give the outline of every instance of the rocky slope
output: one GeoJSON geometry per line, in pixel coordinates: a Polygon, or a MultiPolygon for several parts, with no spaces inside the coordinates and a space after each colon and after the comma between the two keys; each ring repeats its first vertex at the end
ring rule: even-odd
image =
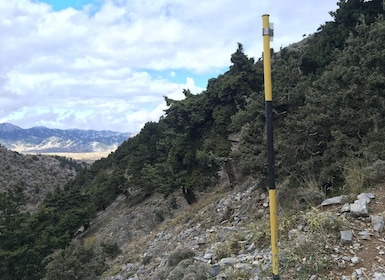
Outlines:
{"type": "MultiPolygon", "coordinates": [[[[85,244],[110,241],[116,242],[122,252],[117,258],[110,260],[110,269],[105,272],[101,278],[110,280],[139,279],[271,279],[269,212],[269,200],[266,192],[263,192],[257,182],[248,180],[232,189],[225,181],[210,193],[202,193],[198,202],[192,205],[186,203],[181,193],[176,193],[167,199],[155,194],[138,204],[135,190],[131,190],[127,196],[122,196],[106,209],[102,211],[88,229],[77,237],[85,244]]],[[[280,208],[279,219],[279,235],[280,275],[282,279],[385,279],[385,242],[383,230],[383,206],[385,202],[385,187],[380,185],[370,190],[372,194],[366,205],[368,213],[358,215],[350,210],[356,197],[351,195],[342,197],[340,202],[308,208],[301,207],[293,201],[288,203],[294,196],[300,201],[314,202],[314,189],[300,190],[295,194],[289,193],[282,186],[278,196],[280,208]],[[380,225],[373,223],[374,219],[380,220],[380,225]],[[289,210],[286,205],[290,205],[294,208],[289,210]],[[345,233],[352,236],[346,239],[345,233]]]]}
{"type": "Polygon", "coordinates": [[[130,137],[130,133],[124,133],[109,131],[100,131],[90,130],[70,129],[66,130],[56,129],[51,129],[44,127],[33,127],[28,129],[24,129],[8,123],[2,123],[0,126],[0,143],[4,146],[12,150],[25,153],[59,153],[70,152],[74,153],[97,152],[109,152],[114,150],[124,141],[130,137]]]}

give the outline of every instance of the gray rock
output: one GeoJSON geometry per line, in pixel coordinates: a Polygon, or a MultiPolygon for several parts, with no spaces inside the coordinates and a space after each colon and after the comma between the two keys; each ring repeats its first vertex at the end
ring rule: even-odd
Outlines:
{"type": "Polygon", "coordinates": [[[325,206],[337,204],[341,204],[344,197],[343,195],[334,197],[324,200],[321,204],[321,206],[325,206]]]}
{"type": "Polygon", "coordinates": [[[343,269],[346,268],[346,262],[343,260],[341,260],[340,263],[339,261],[337,266],[339,269],[343,269]]]}
{"type": "Polygon", "coordinates": [[[362,231],[358,233],[361,238],[361,239],[366,240],[370,240],[371,238],[370,236],[372,235],[367,231],[362,231]]]}
{"type": "Polygon", "coordinates": [[[254,251],[255,247],[256,247],[255,243],[251,243],[251,244],[247,246],[246,250],[247,252],[251,252],[254,251]]]}
{"type": "Polygon", "coordinates": [[[355,271],[358,277],[362,277],[363,273],[361,268],[357,269],[355,271]]]}
{"type": "Polygon", "coordinates": [[[384,218],[382,216],[376,215],[375,216],[371,216],[371,223],[373,227],[374,231],[379,232],[377,233],[382,233],[384,229],[384,218]]]}
{"type": "Polygon", "coordinates": [[[221,270],[221,268],[219,264],[214,264],[216,265],[213,265],[208,269],[208,273],[211,277],[215,277],[220,274],[221,270]]]}
{"type": "Polygon", "coordinates": [[[353,204],[350,204],[350,212],[352,216],[359,217],[368,217],[369,215],[368,207],[367,204],[367,200],[364,198],[356,200],[353,204]]]}
{"type": "Polygon", "coordinates": [[[360,261],[360,259],[356,256],[355,256],[351,258],[351,262],[354,264],[358,264],[360,261]]]}
{"type": "Polygon", "coordinates": [[[343,231],[339,232],[341,233],[341,243],[344,244],[350,244],[352,243],[353,235],[352,231],[348,230],[347,231],[343,231]]]}
{"type": "Polygon", "coordinates": [[[362,199],[366,199],[367,203],[371,203],[369,202],[376,197],[375,196],[373,193],[362,193],[358,195],[357,198],[358,200],[362,199]]]}
{"type": "Polygon", "coordinates": [[[211,260],[213,256],[213,253],[205,253],[203,257],[203,258],[207,260],[211,260]]]}
{"type": "Polygon", "coordinates": [[[237,262],[238,264],[238,262],[237,258],[233,258],[229,257],[230,258],[224,258],[219,261],[219,264],[222,265],[234,266],[237,262]]]}
{"type": "Polygon", "coordinates": [[[385,280],[385,273],[383,273],[375,272],[373,275],[372,280],[385,280]]]}
{"type": "Polygon", "coordinates": [[[357,242],[354,242],[352,246],[353,250],[359,250],[361,247],[361,243],[357,242]]]}
{"type": "Polygon", "coordinates": [[[350,204],[349,203],[345,203],[341,208],[341,212],[340,210],[341,213],[345,213],[350,211],[350,204]]]}
{"type": "Polygon", "coordinates": [[[250,264],[244,263],[236,263],[234,266],[234,268],[239,270],[246,271],[250,271],[252,267],[250,264]]]}
{"type": "Polygon", "coordinates": [[[84,233],[85,229],[84,225],[82,225],[76,232],[74,235],[76,236],[82,233],[84,233]]]}

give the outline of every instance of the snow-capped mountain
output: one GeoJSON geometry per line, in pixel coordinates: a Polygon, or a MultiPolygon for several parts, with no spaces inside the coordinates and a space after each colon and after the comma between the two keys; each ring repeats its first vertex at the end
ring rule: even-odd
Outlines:
{"type": "Polygon", "coordinates": [[[28,129],[24,129],[9,123],[0,123],[0,144],[9,149],[27,153],[51,153],[62,152],[75,153],[98,152],[103,152],[115,150],[121,143],[129,138],[131,134],[129,133],[123,133],[105,130],[101,131],[92,130],[70,129],[66,130],[58,129],[52,129],[40,126],[33,127],[28,129]]]}

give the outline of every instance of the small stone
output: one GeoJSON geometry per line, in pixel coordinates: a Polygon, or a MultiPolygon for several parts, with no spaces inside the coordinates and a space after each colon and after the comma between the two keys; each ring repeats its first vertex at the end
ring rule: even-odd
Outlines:
{"type": "Polygon", "coordinates": [[[346,267],[346,263],[343,259],[342,261],[338,262],[338,268],[341,269],[345,269],[346,267]]]}
{"type": "Polygon", "coordinates": [[[345,197],[342,195],[340,196],[338,196],[327,199],[323,201],[322,200],[321,206],[327,206],[335,204],[341,204],[342,200],[345,197]]]}
{"type": "Polygon", "coordinates": [[[344,244],[350,244],[352,243],[353,235],[352,231],[348,230],[347,231],[343,231],[339,232],[341,233],[341,243],[344,244]]]}
{"type": "Polygon", "coordinates": [[[313,275],[308,279],[311,280],[317,280],[318,278],[318,276],[317,275],[313,275]]]}
{"type": "Polygon", "coordinates": [[[361,200],[359,199],[364,199],[368,202],[366,203],[370,203],[371,200],[375,198],[375,195],[372,193],[362,193],[358,195],[357,198],[357,199],[361,200]]]}
{"type": "Polygon", "coordinates": [[[338,256],[340,255],[335,254],[331,254],[331,256],[334,260],[338,261],[340,257],[338,256]]]}
{"type": "Polygon", "coordinates": [[[356,242],[352,245],[352,246],[354,250],[356,250],[360,249],[361,245],[360,243],[356,242]]]}
{"type": "Polygon", "coordinates": [[[213,255],[212,253],[207,253],[202,257],[207,260],[211,260],[213,255]]]}
{"type": "Polygon", "coordinates": [[[358,264],[360,261],[360,259],[356,256],[355,256],[351,258],[351,262],[354,264],[358,264]]]}
{"type": "Polygon", "coordinates": [[[269,203],[265,202],[264,204],[263,202],[263,207],[266,208],[269,206],[269,203]]]}
{"type": "Polygon", "coordinates": [[[384,218],[382,216],[376,215],[375,216],[371,216],[371,223],[373,227],[374,231],[379,232],[377,233],[382,233],[384,229],[384,218]]]}
{"type": "Polygon", "coordinates": [[[251,265],[246,263],[236,263],[234,266],[235,269],[246,271],[250,271],[251,269],[251,265]]]}
{"type": "Polygon", "coordinates": [[[372,279],[375,280],[385,280],[385,273],[383,273],[375,272],[373,275],[372,279]]]}
{"type": "Polygon", "coordinates": [[[238,261],[236,258],[232,258],[230,257],[228,258],[224,258],[220,260],[219,264],[222,265],[234,266],[238,261]]]}
{"type": "Polygon", "coordinates": [[[302,225],[298,225],[297,229],[300,231],[302,231],[304,229],[304,225],[300,224],[302,225]]]}
{"type": "Polygon", "coordinates": [[[208,272],[211,277],[215,277],[220,274],[221,270],[221,267],[217,264],[213,265],[208,269],[208,272]]]}
{"type": "Polygon", "coordinates": [[[338,254],[340,252],[340,248],[339,247],[335,247],[334,249],[333,247],[333,251],[338,254]]]}
{"type": "Polygon", "coordinates": [[[255,248],[256,247],[255,243],[251,243],[251,244],[247,246],[246,251],[249,252],[253,251],[255,248]]]}
{"type": "Polygon", "coordinates": [[[358,233],[361,238],[361,239],[365,240],[369,240],[371,239],[370,236],[371,234],[367,231],[362,231],[358,233]]]}
{"type": "Polygon", "coordinates": [[[369,216],[369,212],[368,210],[367,203],[366,199],[358,199],[360,200],[356,200],[353,204],[350,204],[350,212],[352,216],[359,217],[365,217],[369,216]]]}

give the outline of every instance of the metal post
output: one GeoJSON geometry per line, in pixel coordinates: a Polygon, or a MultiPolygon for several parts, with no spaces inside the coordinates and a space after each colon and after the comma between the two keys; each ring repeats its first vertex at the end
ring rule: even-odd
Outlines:
{"type": "Polygon", "coordinates": [[[272,108],[272,93],[271,70],[270,38],[273,36],[273,31],[270,27],[269,18],[269,14],[262,15],[263,21],[263,42],[264,50],[263,54],[264,68],[264,79],[265,99],[266,121],[267,144],[268,164],[269,197],[270,217],[271,238],[272,256],[272,260],[273,280],[279,280],[279,267],[278,244],[278,230],[277,207],[275,181],[274,158],[273,135],[272,108]]]}

